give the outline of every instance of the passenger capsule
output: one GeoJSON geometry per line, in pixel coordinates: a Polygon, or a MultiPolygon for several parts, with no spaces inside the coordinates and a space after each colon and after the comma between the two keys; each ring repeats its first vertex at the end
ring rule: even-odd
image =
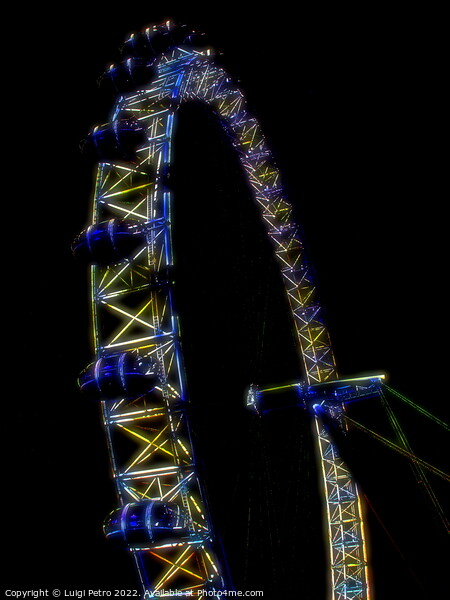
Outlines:
{"type": "Polygon", "coordinates": [[[151,32],[149,37],[150,43],[156,55],[161,54],[167,51],[174,46],[173,40],[170,32],[168,29],[164,30],[165,29],[157,31],[151,32]]]}
{"type": "Polygon", "coordinates": [[[84,154],[102,160],[114,160],[135,161],[137,148],[144,146],[147,141],[146,129],[134,119],[121,119],[94,128],[82,145],[82,150],[84,154]]]}
{"type": "Polygon", "coordinates": [[[192,32],[183,40],[183,45],[190,46],[194,48],[201,49],[205,48],[211,45],[211,43],[207,35],[201,32],[192,32]]]}
{"type": "Polygon", "coordinates": [[[90,364],[80,375],[78,381],[81,391],[89,397],[96,399],[116,399],[122,397],[134,397],[152,391],[159,381],[156,362],[140,359],[129,351],[124,353],[105,356],[90,364]]]}
{"type": "Polygon", "coordinates": [[[91,225],[77,236],[72,245],[73,254],[78,258],[85,261],[103,265],[107,265],[119,261],[128,256],[146,241],[144,232],[137,230],[133,227],[123,222],[116,219],[91,225]]]}
{"type": "Polygon", "coordinates": [[[129,38],[124,44],[122,48],[122,56],[132,56],[130,57],[153,59],[174,47],[190,45],[196,47],[203,47],[208,43],[204,35],[194,31],[185,24],[176,24],[170,21],[161,25],[150,27],[141,32],[131,34],[129,38]]]}
{"type": "Polygon", "coordinates": [[[173,42],[175,46],[180,46],[184,44],[189,35],[191,35],[193,32],[191,28],[184,24],[178,24],[173,27],[171,31],[171,35],[173,42]]]}
{"type": "Polygon", "coordinates": [[[131,34],[129,38],[122,47],[122,56],[132,56],[138,58],[142,58],[153,59],[159,54],[164,52],[174,45],[171,35],[171,31],[174,25],[170,22],[166,22],[161,25],[149,27],[143,31],[131,34]]]}
{"type": "Polygon", "coordinates": [[[156,55],[150,43],[148,35],[144,32],[139,32],[137,33],[132,33],[123,45],[121,49],[122,56],[126,57],[145,58],[150,60],[155,58],[156,55]]]}
{"type": "Polygon", "coordinates": [[[133,546],[144,546],[161,540],[179,538],[187,535],[188,531],[186,520],[182,513],[180,506],[174,503],[169,503],[158,501],[142,501],[130,503],[113,511],[106,519],[103,528],[106,537],[110,540],[133,546]]]}
{"type": "Polygon", "coordinates": [[[155,75],[155,70],[150,60],[131,57],[118,64],[114,64],[110,66],[101,79],[101,83],[107,84],[117,92],[122,93],[127,93],[137,89],[146,85],[152,80],[155,75]]]}

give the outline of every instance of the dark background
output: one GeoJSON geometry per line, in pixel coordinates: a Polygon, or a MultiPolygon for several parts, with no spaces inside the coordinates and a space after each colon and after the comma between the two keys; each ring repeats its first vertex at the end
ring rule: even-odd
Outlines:
{"type": "MultiPolygon", "coordinates": [[[[11,190],[4,199],[7,274],[4,281],[4,331],[10,331],[4,401],[3,438],[5,547],[7,551],[4,589],[113,589],[135,588],[134,570],[127,557],[109,547],[100,531],[104,516],[116,505],[99,410],[78,395],[76,376],[92,358],[87,269],[73,260],[69,245],[88,220],[94,169],[79,153],[78,145],[93,124],[107,121],[114,100],[99,92],[96,81],[107,65],[118,59],[118,50],[128,33],[170,17],[206,31],[221,52],[220,61],[238,80],[273,149],[314,265],[341,376],[386,372],[391,386],[448,421],[446,283],[447,230],[443,178],[444,64],[438,14],[375,8],[354,11],[302,8],[295,13],[279,2],[267,11],[258,5],[184,8],[137,3],[125,9],[97,3],[57,11],[40,7],[11,21],[8,36],[4,121],[10,129],[4,173],[11,190]]],[[[263,590],[269,600],[288,597],[317,600],[326,597],[318,475],[308,416],[302,412],[272,414],[263,422],[245,411],[242,398],[247,384],[290,381],[301,373],[280,282],[238,164],[206,111],[192,106],[181,114],[176,144],[175,249],[179,276],[177,289],[192,410],[193,433],[215,523],[227,549],[236,589],[263,590]]],[[[355,468],[374,511],[367,509],[377,600],[444,597],[448,589],[445,570],[449,552],[443,529],[403,459],[354,431],[355,468]]],[[[393,405],[418,456],[448,471],[448,436],[397,402],[393,405]]],[[[353,410],[361,422],[394,439],[378,405],[370,400],[353,410]]],[[[429,475],[442,504],[448,496],[448,485],[429,475]]]]}

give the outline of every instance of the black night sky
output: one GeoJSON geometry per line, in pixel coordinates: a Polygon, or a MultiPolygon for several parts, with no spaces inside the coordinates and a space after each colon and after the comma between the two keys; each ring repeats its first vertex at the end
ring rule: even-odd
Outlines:
{"type": "MultiPolygon", "coordinates": [[[[87,225],[95,166],[80,155],[79,144],[93,124],[107,122],[114,98],[98,90],[97,81],[107,65],[119,59],[119,48],[129,33],[171,17],[206,32],[220,51],[219,61],[239,82],[273,150],[317,274],[321,298],[341,376],[387,372],[389,385],[448,422],[448,375],[446,281],[448,225],[444,215],[443,171],[444,65],[439,15],[369,7],[363,9],[289,8],[286,2],[273,3],[269,11],[256,3],[226,6],[136,2],[125,7],[96,2],[55,9],[42,6],[8,24],[9,67],[15,74],[6,77],[4,123],[14,125],[7,154],[11,190],[3,200],[8,274],[4,281],[5,328],[11,331],[7,346],[5,401],[3,471],[6,567],[2,576],[4,589],[135,589],[134,568],[127,556],[109,547],[101,531],[103,519],[116,505],[99,408],[79,396],[76,377],[92,358],[87,268],[72,259],[71,241],[87,225]]],[[[178,296],[195,443],[217,530],[225,545],[236,590],[263,590],[265,599],[325,600],[325,571],[318,476],[308,416],[299,411],[271,414],[263,423],[243,407],[244,390],[250,382],[275,383],[301,377],[280,280],[238,163],[207,111],[192,105],[180,114],[175,150],[175,248],[178,296]]],[[[367,514],[376,600],[445,598],[448,593],[448,539],[406,461],[367,436],[353,432],[354,468],[370,504],[367,514]]],[[[448,472],[448,435],[403,404],[392,402],[416,455],[448,472]]],[[[353,408],[355,418],[394,440],[386,418],[374,400],[353,408]]],[[[441,503],[448,505],[449,485],[430,473],[429,478],[441,503]]]]}

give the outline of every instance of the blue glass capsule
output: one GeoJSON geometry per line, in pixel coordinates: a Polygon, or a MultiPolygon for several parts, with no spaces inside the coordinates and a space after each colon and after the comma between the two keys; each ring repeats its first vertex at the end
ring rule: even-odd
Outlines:
{"type": "Polygon", "coordinates": [[[155,363],[144,362],[131,352],[105,356],[90,364],[80,375],[78,381],[81,391],[88,396],[95,399],[115,399],[123,397],[134,397],[152,391],[157,384],[159,380],[155,363]]]}
{"type": "Polygon", "coordinates": [[[156,27],[150,27],[143,31],[132,34],[122,47],[122,55],[125,56],[153,58],[177,46],[181,46],[204,47],[207,42],[204,35],[194,31],[186,25],[168,22],[156,27]]]}
{"type": "Polygon", "coordinates": [[[170,29],[162,28],[157,31],[151,32],[149,38],[150,43],[152,48],[156,55],[161,54],[168,51],[174,44],[171,34],[170,29]]]}
{"type": "Polygon", "coordinates": [[[156,27],[150,27],[140,32],[132,34],[122,47],[122,54],[125,56],[130,56],[144,58],[154,58],[159,54],[168,50],[175,44],[171,34],[173,28],[172,23],[168,22],[156,27]]]}
{"type": "Polygon", "coordinates": [[[130,225],[116,219],[111,220],[92,225],[78,235],[72,245],[73,254],[78,258],[85,261],[103,265],[107,265],[119,261],[128,256],[134,251],[146,242],[145,234],[130,225]]]}
{"type": "Polygon", "coordinates": [[[192,47],[197,49],[201,49],[205,48],[211,44],[210,40],[207,35],[201,32],[191,32],[184,40],[183,45],[192,47]]]}
{"type": "Polygon", "coordinates": [[[177,24],[172,27],[170,33],[172,41],[175,46],[180,46],[185,44],[187,38],[193,33],[191,28],[184,24],[177,24]]]}
{"type": "Polygon", "coordinates": [[[152,59],[156,58],[156,54],[151,45],[148,30],[142,32],[134,33],[126,41],[121,48],[121,52],[123,56],[152,59]]]}
{"type": "Polygon", "coordinates": [[[101,79],[101,83],[110,85],[116,92],[125,93],[130,92],[146,85],[152,80],[155,74],[155,70],[150,61],[151,60],[131,57],[118,64],[112,66],[105,72],[101,79]]]}
{"type": "Polygon", "coordinates": [[[185,536],[188,532],[186,519],[181,510],[180,506],[174,503],[169,503],[158,501],[141,501],[130,503],[115,510],[108,516],[104,523],[103,529],[106,537],[110,540],[133,546],[147,545],[164,539],[168,540],[185,536]]]}

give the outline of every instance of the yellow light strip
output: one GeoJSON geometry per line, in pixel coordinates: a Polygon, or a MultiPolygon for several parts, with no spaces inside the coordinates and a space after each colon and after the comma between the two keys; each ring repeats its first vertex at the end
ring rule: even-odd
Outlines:
{"type": "Polygon", "coordinates": [[[103,348],[111,348],[129,345],[129,346],[134,348],[135,344],[146,341],[155,340],[156,336],[149,336],[143,338],[131,339],[127,341],[113,344],[113,343],[107,345],[103,348]]]}
{"type": "Polygon", "coordinates": [[[184,451],[190,460],[192,458],[191,453],[184,445],[181,441],[180,437],[179,439],[178,437],[177,440],[179,444],[184,451]]]}
{"type": "Polygon", "coordinates": [[[140,492],[134,488],[128,488],[131,489],[137,494],[137,499],[140,500],[144,499],[144,498],[148,500],[152,500],[151,495],[150,497],[147,493],[149,489],[153,483],[153,480],[148,487],[145,491],[146,492],[140,492]]]}
{"type": "Polygon", "coordinates": [[[261,389],[260,392],[266,392],[278,390],[283,389],[287,389],[295,387],[298,387],[302,384],[298,383],[294,383],[292,384],[288,384],[274,387],[261,389]]]}
{"type": "MultiPolygon", "coordinates": [[[[131,435],[147,443],[147,444],[156,446],[159,449],[172,457],[174,457],[173,453],[172,453],[165,449],[155,444],[147,438],[136,432],[132,430],[127,428],[120,424],[117,424],[117,426],[126,431],[131,435]]],[[[157,435],[155,439],[160,435],[160,434],[157,435]]]]}
{"type": "Polygon", "coordinates": [[[142,491],[142,495],[146,497],[147,498],[149,498],[148,493],[153,485],[157,479],[159,485],[159,478],[156,478],[152,480],[147,487],[143,493],[142,491]]]}
{"type": "MultiPolygon", "coordinates": [[[[108,202],[109,203],[104,203],[111,208],[113,208],[118,211],[126,214],[126,216],[132,215],[136,217],[140,220],[147,221],[147,216],[143,214],[138,213],[133,210],[112,204],[108,202]]],[[[145,203],[145,199],[139,204],[140,206],[144,201],[145,203]]]]}
{"type": "Polygon", "coordinates": [[[163,446],[167,444],[170,440],[165,440],[162,444],[161,442],[161,447],[160,447],[156,445],[154,449],[150,450],[150,447],[147,447],[144,452],[145,455],[142,458],[139,462],[141,463],[151,458],[151,456],[157,452],[157,450],[163,450],[163,446]]]}
{"type": "Polygon", "coordinates": [[[112,193],[108,193],[101,196],[102,199],[104,199],[121,195],[124,195],[141,189],[148,188],[151,184],[152,186],[152,182],[147,182],[149,183],[142,184],[142,185],[131,188],[127,188],[127,189],[112,193]]]}
{"type": "MultiPolygon", "coordinates": [[[[157,435],[154,439],[153,442],[149,443],[147,447],[143,449],[143,451],[137,456],[133,462],[129,464],[127,468],[125,469],[124,473],[127,473],[136,463],[140,462],[140,458],[148,451],[151,446],[155,446],[156,448],[161,449],[154,442],[168,429],[169,425],[166,425],[157,435]]],[[[164,444],[168,442],[170,440],[166,440],[165,439],[164,444]]],[[[151,452],[149,456],[151,456],[155,450],[151,452]]]]}
{"type": "Polygon", "coordinates": [[[132,488],[124,484],[122,484],[126,492],[130,495],[133,500],[137,501],[141,499],[141,498],[138,492],[132,488]]]}
{"type": "Polygon", "coordinates": [[[164,557],[163,557],[152,551],[151,550],[150,554],[173,566],[168,570],[159,583],[154,589],[155,591],[161,588],[161,586],[174,576],[179,569],[186,573],[202,581],[204,581],[205,578],[183,567],[184,563],[185,565],[195,553],[195,549],[181,564],[177,564],[183,557],[190,548],[189,545],[187,548],[177,560],[178,561],[173,562],[164,557]]]}
{"type": "Polygon", "coordinates": [[[217,568],[215,564],[207,551],[205,549],[205,554],[214,570],[216,571],[217,575],[219,575],[219,573],[217,568]]]}
{"type": "Polygon", "coordinates": [[[148,307],[152,302],[152,297],[139,311],[136,315],[133,315],[116,306],[102,301],[106,306],[115,311],[128,317],[130,320],[119,332],[111,341],[110,344],[114,344],[115,341],[122,336],[122,335],[135,321],[154,331],[155,330],[154,326],[147,322],[142,319],[138,318],[148,307]]]}

